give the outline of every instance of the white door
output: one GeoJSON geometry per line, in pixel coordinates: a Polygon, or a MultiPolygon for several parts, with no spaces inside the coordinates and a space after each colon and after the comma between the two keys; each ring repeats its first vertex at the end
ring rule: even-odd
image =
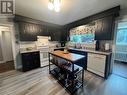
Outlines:
{"type": "Polygon", "coordinates": [[[8,61],[12,61],[13,59],[12,45],[11,36],[11,32],[9,31],[2,31],[2,41],[3,49],[4,61],[7,62],[8,61]]]}

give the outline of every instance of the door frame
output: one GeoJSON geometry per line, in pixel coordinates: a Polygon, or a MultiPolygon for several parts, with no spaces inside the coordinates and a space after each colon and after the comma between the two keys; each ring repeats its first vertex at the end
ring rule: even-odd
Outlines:
{"type": "Polygon", "coordinates": [[[112,73],[113,73],[114,65],[115,58],[116,44],[117,31],[118,23],[123,22],[127,22],[127,15],[123,15],[125,16],[121,16],[116,19],[115,23],[114,36],[113,40],[112,53],[111,63],[112,65],[110,71],[112,73]]]}
{"type": "Polygon", "coordinates": [[[14,38],[15,40],[14,36],[15,38],[14,31],[15,33],[14,28],[14,27],[13,23],[7,24],[0,23],[0,26],[10,27],[9,28],[11,36],[11,38],[12,50],[13,56],[14,66],[16,70],[17,65],[15,61],[15,42],[14,38]]]}

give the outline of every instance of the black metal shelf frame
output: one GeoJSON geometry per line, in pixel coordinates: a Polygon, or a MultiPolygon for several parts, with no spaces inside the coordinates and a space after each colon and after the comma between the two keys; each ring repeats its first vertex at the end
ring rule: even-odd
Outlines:
{"type": "MultiPolygon", "coordinates": [[[[68,60],[66,61],[69,61],[72,66],[72,68],[71,72],[69,72],[66,68],[62,68],[56,63],[51,60],[51,55],[52,55],[58,58],[61,58],[61,57],[53,55],[53,54],[49,52],[49,56],[48,54],[49,58],[49,74],[50,74],[54,75],[52,76],[56,78],[54,79],[57,79],[59,84],[65,88],[66,90],[72,94],[74,94],[75,90],[76,91],[81,87],[83,87],[84,79],[84,71],[83,67],[80,67],[79,65],[79,70],[76,72],[74,72],[74,67],[76,62],[77,63],[79,61],[81,60],[79,60],[75,62],[73,62],[68,60]],[[51,63],[58,67],[59,68],[64,70],[65,72],[66,70],[66,73],[71,73],[72,77],[73,75],[72,81],[72,85],[68,87],[66,87],[63,81],[58,79],[58,77],[56,77],[56,76],[53,72],[53,70],[51,70],[51,63]],[[82,73],[81,77],[82,76],[81,80],[78,80],[78,84],[76,85],[75,86],[74,81],[75,81],[74,76],[79,73],[82,72],[81,75],[82,73]]],[[[66,60],[67,59],[62,58],[62,59],[66,60]]]]}

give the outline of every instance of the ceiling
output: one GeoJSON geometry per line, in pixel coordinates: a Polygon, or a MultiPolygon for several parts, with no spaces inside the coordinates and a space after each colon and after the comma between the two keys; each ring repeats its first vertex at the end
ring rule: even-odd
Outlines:
{"type": "Polygon", "coordinates": [[[52,23],[62,25],[64,25],[77,20],[83,18],[97,13],[108,9],[114,7],[118,5],[121,5],[121,9],[126,9],[127,7],[127,0],[62,0],[62,2],[61,11],[57,13],[58,12],[51,11],[47,8],[48,2],[48,0],[15,0],[16,4],[16,14],[29,17],[35,19],[52,23]]]}

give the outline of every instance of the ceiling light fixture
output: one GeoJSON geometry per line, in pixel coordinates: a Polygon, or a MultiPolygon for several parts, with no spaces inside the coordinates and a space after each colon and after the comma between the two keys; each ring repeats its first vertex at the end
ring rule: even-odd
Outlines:
{"type": "Polygon", "coordinates": [[[61,4],[61,0],[49,0],[48,7],[49,10],[54,10],[55,12],[59,12],[60,10],[61,4]]]}

